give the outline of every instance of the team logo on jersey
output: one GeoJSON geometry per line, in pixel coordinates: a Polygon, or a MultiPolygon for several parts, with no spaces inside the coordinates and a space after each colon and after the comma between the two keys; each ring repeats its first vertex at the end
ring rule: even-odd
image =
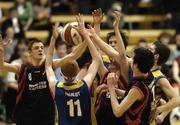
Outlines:
{"type": "Polygon", "coordinates": [[[29,72],[28,77],[29,81],[32,81],[32,74],[30,73],[29,72]]]}

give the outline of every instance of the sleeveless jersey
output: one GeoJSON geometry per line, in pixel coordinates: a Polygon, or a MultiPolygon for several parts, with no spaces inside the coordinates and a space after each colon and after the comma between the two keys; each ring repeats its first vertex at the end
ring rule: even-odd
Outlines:
{"type": "Polygon", "coordinates": [[[45,70],[45,63],[42,64],[42,65],[38,67],[34,67],[30,64],[25,64],[27,65],[22,64],[18,82],[18,87],[16,100],[16,104],[14,114],[15,122],[19,125],[54,125],[55,115],[55,105],[54,100],[51,94],[48,81],[47,80],[45,70]]]}
{"type": "Polygon", "coordinates": [[[82,81],[78,81],[73,83],[65,83],[61,82],[57,83],[55,90],[55,98],[57,106],[58,112],[59,125],[91,125],[91,106],[90,93],[87,85],[83,79],[82,81]]]}
{"type": "Polygon", "coordinates": [[[150,90],[147,85],[148,83],[149,85],[152,81],[152,79],[148,77],[149,78],[143,79],[145,78],[135,78],[133,79],[131,84],[133,85],[127,90],[125,95],[127,95],[130,89],[134,87],[138,89],[143,95],[143,99],[142,100],[138,100],[125,112],[123,117],[124,119],[124,124],[127,125],[142,125],[142,116],[143,118],[142,114],[148,102],[150,94],[150,90]]]}
{"type": "MultiPolygon", "coordinates": [[[[95,104],[95,112],[97,123],[97,125],[117,125],[121,124],[121,120],[123,119],[119,118],[116,118],[114,114],[113,113],[111,105],[110,94],[109,92],[101,92],[97,93],[97,96],[95,104]]],[[[126,82],[122,82],[121,77],[119,80],[119,85],[118,83],[119,88],[123,89],[124,91],[126,88],[126,84],[123,84],[126,82]]],[[[101,80],[100,85],[105,84],[106,84],[107,80],[106,78],[109,72],[107,72],[101,80]]],[[[118,96],[120,97],[117,97],[117,98],[120,104],[121,100],[122,102],[122,97],[118,96]]]]}

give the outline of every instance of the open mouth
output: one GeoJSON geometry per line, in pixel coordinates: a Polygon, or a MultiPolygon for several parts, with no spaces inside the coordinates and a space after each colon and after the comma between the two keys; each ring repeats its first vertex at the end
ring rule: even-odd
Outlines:
{"type": "Polygon", "coordinates": [[[42,56],[43,54],[44,53],[39,53],[38,55],[42,56]]]}

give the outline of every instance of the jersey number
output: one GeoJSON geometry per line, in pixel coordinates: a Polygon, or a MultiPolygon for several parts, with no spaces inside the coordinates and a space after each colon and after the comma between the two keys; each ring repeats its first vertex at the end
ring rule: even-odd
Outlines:
{"type": "Polygon", "coordinates": [[[79,99],[74,102],[73,103],[73,99],[70,99],[67,103],[67,104],[69,107],[69,115],[70,117],[74,117],[74,107],[77,106],[77,116],[82,116],[82,113],[80,104],[80,100],[79,99]]]}

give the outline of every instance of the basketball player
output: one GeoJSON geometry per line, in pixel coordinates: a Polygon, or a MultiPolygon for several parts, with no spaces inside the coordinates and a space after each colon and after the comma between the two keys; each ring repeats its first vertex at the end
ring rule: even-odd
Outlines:
{"type": "MultiPolygon", "coordinates": [[[[3,70],[10,72],[15,72],[18,77],[18,86],[16,102],[16,106],[14,114],[15,121],[17,125],[41,125],[39,124],[48,125],[52,125],[54,124],[55,114],[54,100],[48,83],[45,71],[45,61],[44,46],[42,42],[42,41],[35,39],[31,40],[29,46],[29,51],[31,59],[30,63],[26,65],[11,64],[4,62],[3,55],[4,55],[4,51],[8,43],[8,40],[3,40],[1,37],[0,42],[0,69],[3,70]]],[[[84,44],[80,44],[74,51],[65,58],[53,61],[53,66],[55,69],[60,66],[63,62],[69,58],[75,59],[79,57],[84,49],[86,45],[84,44]]]]}
{"type": "Polygon", "coordinates": [[[65,80],[65,82],[58,82],[58,84],[52,68],[52,57],[54,49],[55,40],[57,35],[54,34],[58,34],[58,28],[57,24],[54,28],[53,35],[47,55],[46,66],[46,71],[48,80],[50,84],[53,88],[52,90],[55,96],[59,117],[59,125],[91,125],[91,113],[90,108],[91,104],[90,99],[90,88],[95,77],[99,66],[99,62],[101,58],[96,48],[92,43],[87,31],[86,30],[84,26],[84,22],[82,14],[77,16],[78,27],[76,28],[80,33],[81,34],[88,45],[92,57],[92,61],[88,69],[87,73],[82,80],[76,80],[75,78],[78,72],[78,66],[75,60],[70,60],[63,63],[61,67],[62,74],[65,80]]]}
{"type": "Polygon", "coordinates": [[[117,82],[118,77],[117,76],[115,73],[110,73],[107,78],[107,82],[110,94],[111,102],[112,107],[114,115],[117,117],[121,117],[124,113],[124,121],[123,125],[141,125],[141,123],[142,113],[146,106],[147,105],[150,94],[150,90],[148,86],[151,83],[152,79],[149,79],[148,75],[150,75],[148,73],[154,64],[154,57],[153,53],[149,50],[145,48],[138,48],[134,50],[133,65],[133,72],[134,72],[133,76],[133,80],[129,89],[126,91],[125,96],[120,105],[116,97],[117,96],[115,90],[115,85],[117,82]]]}
{"type": "MultiPolygon", "coordinates": [[[[111,124],[116,125],[121,124],[121,118],[116,118],[113,113],[112,110],[110,100],[109,92],[106,91],[108,90],[107,87],[106,78],[109,73],[112,72],[116,73],[119,77],[119,82],[118,80],[117,88],[120,88],[124,90],[126,89],[127,85],[122,77],[120,73],[120,67],[118,63],[116,61],[112,60],[111,61],[111,62],[108,67],[108,68],[105,67],[101,61],[99,68],[98,73],[101,79],[101,80],[97,88],[97,96],[95,104],[95,112],[97,123],[99,125],[107,125],[111,124]]],[[[116,44],[116,39],[115,34],[114,32],[110,32],[107,38],[107,42],[115,49],[117,49],[116,44]]],[[[124,34],[120,33],[123,35],[125,47],[127,45],[127,41],[125,38],[124,34]]],[[[119,96],[118,98],[119,102],[122,100],[122,97],[119,96]]],[[[96,32],[92,30],[90,31],[93,31],[92,34],[96,33],[97,34],[96,32]]]]}
{"type": "MultiPolygon", "coordinates": [[[[156,71],[153,73],[156,82],[153,82],[158,85],[160,85],[159,86],[168,98],[171,99],[177,97],[177,95],[174,91],[172,87],[169,82],[161,72],[159,69],[155,70],[153,70],[154,69],[158,68],[158,67],[166,62],[169,56],[169,50],[166,46],[159,42],[156,42],[159,44],[153,43],[150,50],[155,54],[155,64],[152,70],[153,71],[151,72],[156,71]]],[[[124,59],[125,52],[123,48],[122,50],[123,45],[122,47],[123,44],[120,44],[119,42],[123,42],[121,41],[117,41],[117,42],[120,46],[118,50],[121,50],[118,52],[116,51],[102,40],[97,36],[99,35],[94,34],[93,37],[94,40],[101,50],[102,50],[106,53],[112,58],[118,62],[119,62],[120,65],[123,65],[122,71],[120,71],[124,74],[124,78],[128,81],[131,80],[130,76],[128,73],[130,70],[133,60],[129,58],[125,58],[124,59]],[[125,62],[120,63],[121,60],[125,62]],[[123,63],[127,63],[126,65],[123,63]],[[123,60],[125,59],[125,61],[123,60]]],[[[162,113],[160,117],[158,117],[162,119],[168,114],[166,113],[162,113]]],[[[157,100],[156,102],[158,102],[157,100]]]]}

